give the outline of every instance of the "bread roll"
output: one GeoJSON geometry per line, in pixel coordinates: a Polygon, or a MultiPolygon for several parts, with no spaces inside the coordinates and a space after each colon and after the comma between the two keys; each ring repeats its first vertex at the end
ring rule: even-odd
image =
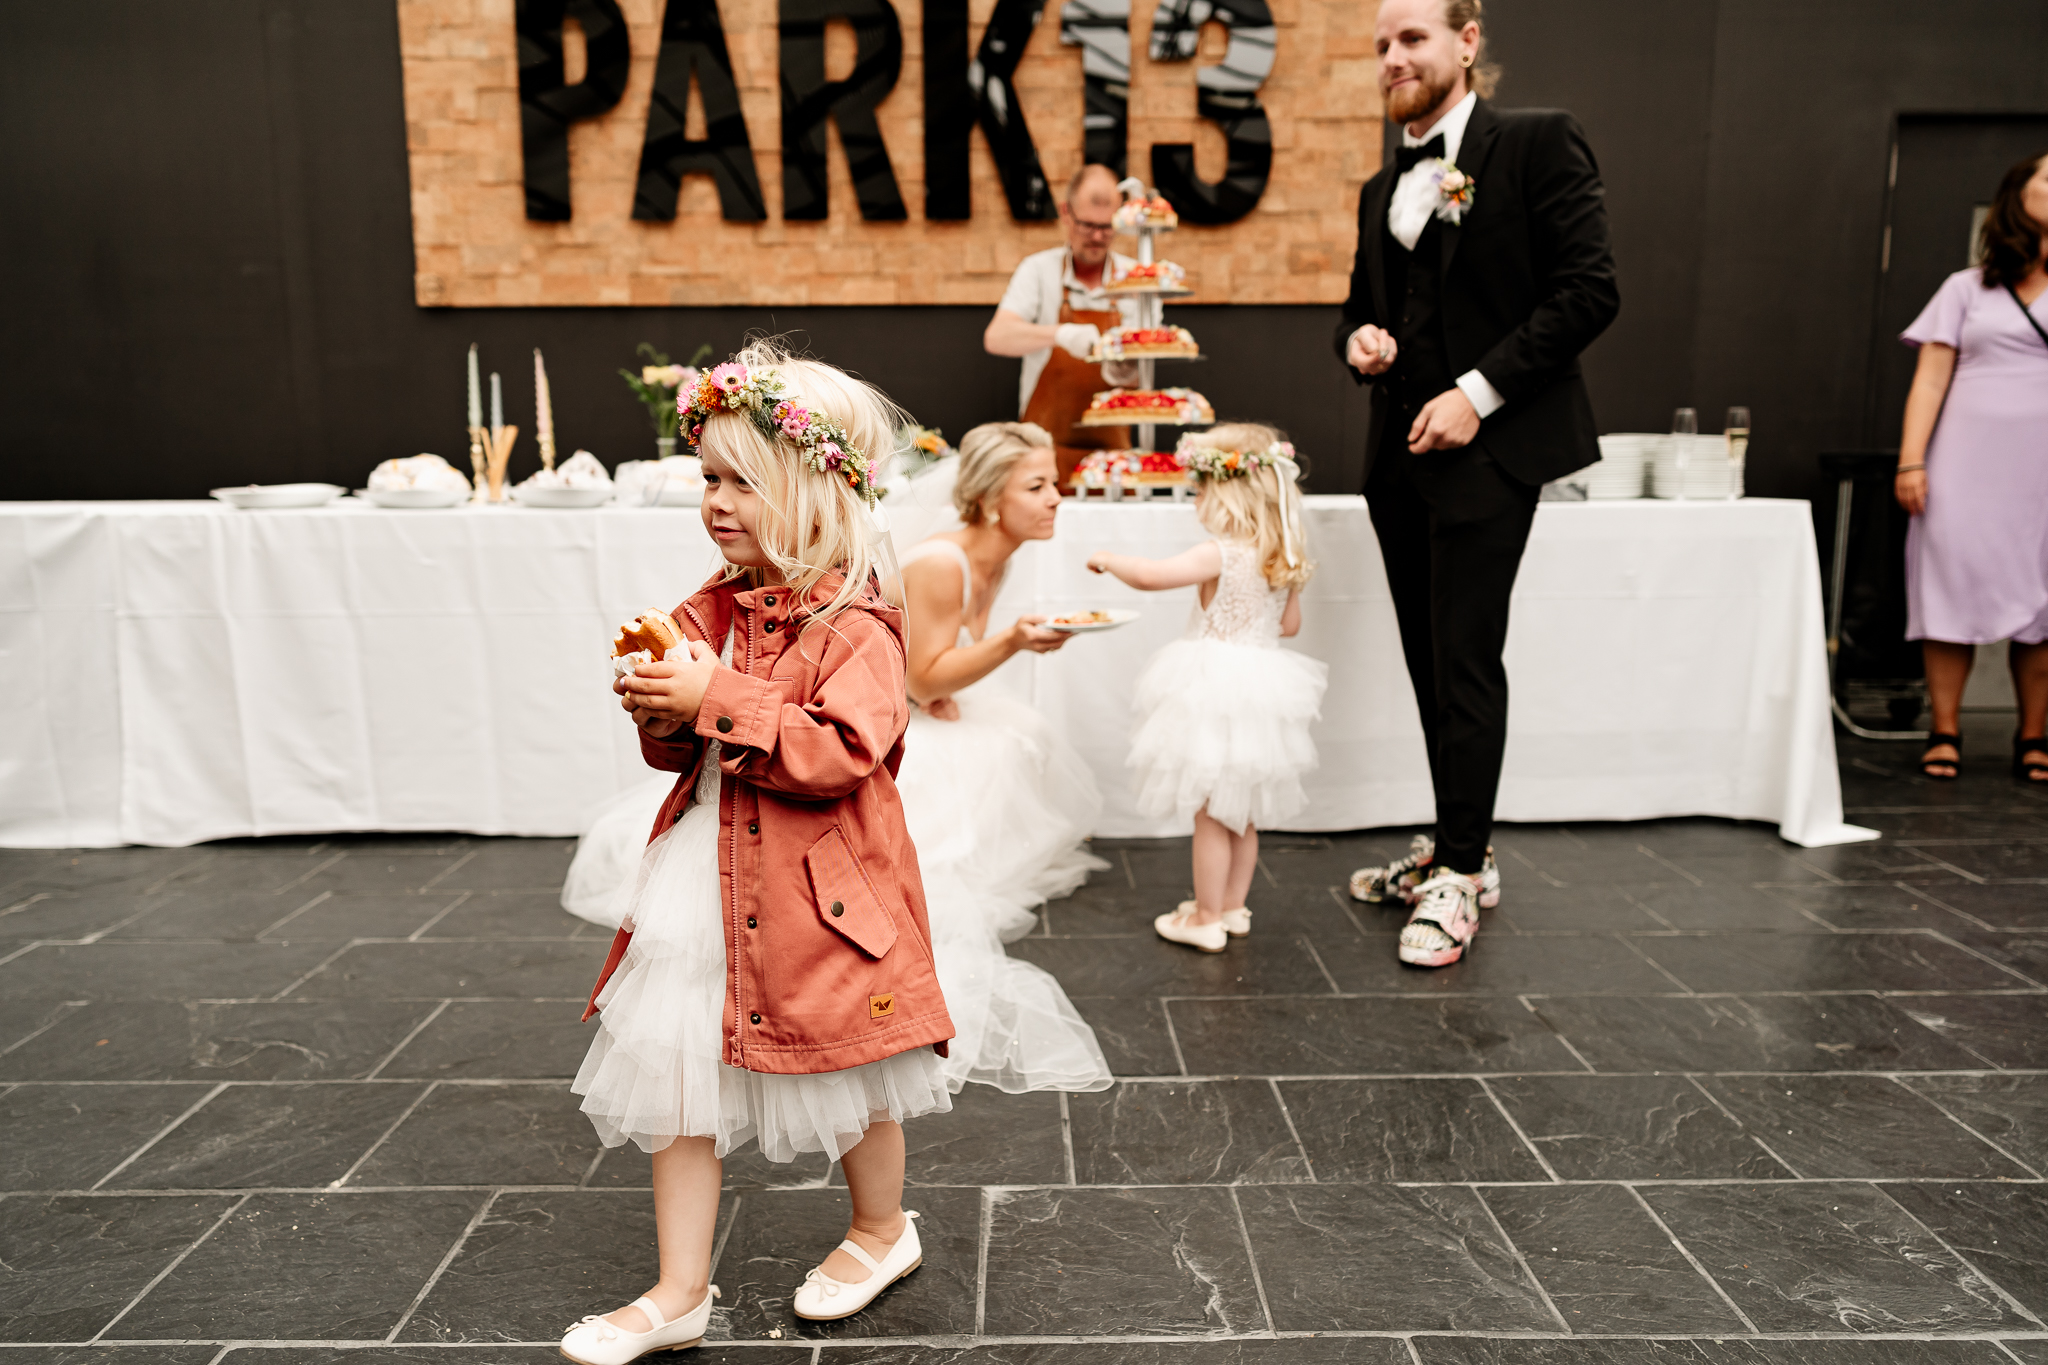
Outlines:
{"type": "Polygon", "coordinates": [[[613,657],[622,657],[638,652],[646,652],[655,661],[666,660],[669,649],[683,646],[684,637],[676,621],[666,612],[652,611],[643,614],[620,627],[613,640],[613,657]]]}

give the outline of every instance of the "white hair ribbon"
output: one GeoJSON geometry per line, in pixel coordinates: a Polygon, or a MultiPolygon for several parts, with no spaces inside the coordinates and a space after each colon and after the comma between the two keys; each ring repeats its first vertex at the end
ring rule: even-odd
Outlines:
{"type": "Polygon", "coordinates": [[[1285,556],[1290,568],[1298,566],[1301,561],[1295,545],[1303,540],[1302,530],[1297,523],[1297,500],[1289,497],[1290,486],[1298,482],[1301,476],[1299,465],[1290,457],[1270,455],[1265,457],[1270,461],[1276,480],[1285,556]]]}

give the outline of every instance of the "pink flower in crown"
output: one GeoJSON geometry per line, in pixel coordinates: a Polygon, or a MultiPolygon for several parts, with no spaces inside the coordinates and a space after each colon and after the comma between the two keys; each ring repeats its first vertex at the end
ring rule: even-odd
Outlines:
{"type": "Polygon", "coordinates": [[[736,362],[726,362],[714,368],[710,373],[710,380],[713,387],[720,392],[727,395],[733,394],[743,387],[748,378],[748,372],[745,366],[736,362]]]}
{"type": "Polygon", "coordinates": [[[846,458],[842,449],[836,442],[827,440],[819,444],[816,451],[822,459],[827,471],[837,470],[846,458]]]}
{"type": "Polygon", "coordinates": [[[792,439],[800,438],[809,425],[810,416],[806,409],[785,404],[786,413],[782,416],[780,425],[784,434],[792,439]]]}

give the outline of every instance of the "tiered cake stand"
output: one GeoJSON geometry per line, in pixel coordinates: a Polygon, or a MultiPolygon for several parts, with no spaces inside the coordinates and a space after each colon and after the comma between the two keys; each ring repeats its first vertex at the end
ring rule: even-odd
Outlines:
{"type": "MultiPolygon", "coordinates": [[[[1138,328],[1163,329],[1165,299],[1189,297],[1194,291],[1183,286],[1153,285],[1114,291],[1117,296],[1136,296],[1138,307],[1138,328]]],[[[1083,420],[1086,425],[1134,425],[1138,452],[1153,452],[1157,419],[1152,415],[1108,413],[1091,413],[1083,420]]],[[[1152,391],[1156,386],[1155,362],[1205,359],[1200,355],[1147,355],[1128,357],[1099,353],[1093,358],[1099,362],[1134,359],[1139,369],[1139,389],[1152,391]]],[[[1137,262],[1146,266],[1155,263],[1155,237],[1160,233],[1174,231],[1174,224],[1153,225],[1141,215],[1133,231],[1137,238],[1137,262]]],[[[1129,177],[1118,186],[1128,199],[1142,202],[1158,197],[1139,180],[1129,177]]],[[[1210,425],[1214,418],[1172,425],[1210,425]]],[[[1173,496],[1180,497],[1184,489],[1178,484],[1173,486],[1173,496]]]]}

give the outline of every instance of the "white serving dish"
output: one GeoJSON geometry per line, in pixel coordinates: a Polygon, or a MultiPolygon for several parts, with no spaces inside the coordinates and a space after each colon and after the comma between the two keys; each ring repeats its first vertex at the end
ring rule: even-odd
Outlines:
{"type": "Polygon", "coordinates": [[[613,487],[591,488],[529,488],[516,485],[511,491],[513,499],[524,506],[549,509],[586,509],[598,507],[612,500],[616,491],[613,487]]]}
{"type": "Polygon", "coordinates": [[[1106,614],[1111,618],[1106,621],[1063,623],[1054,618],[1042,623],[1046,629],[1067,633],[1083,633],[1109,630],[1138,619],[1141,613],[1133,609],[1111,609],[1106,614]]]}
{"type": "Polygon", "coordinates": [[[659,499],[658,505],[665,507],[701,507],[704,491],[703,486],[684,484],[674,479],[670,479],[666,482],[659,499]]]}
{"type": "Polygon", "coordinates": [[[295,483],[279,485],[253,485],[210,489],[211,496],[232,506],[247,510],[317,507],[326,505],[349,491],[341,486],[323,483],[295,483]]]}
{"type": "Polygon", "coordinates": [[[381,508],[404,509],[442,509],[456,507],[470,500],[473,494],[464,490],[424,488],[364,490],[358,496],[381,508]]]}

